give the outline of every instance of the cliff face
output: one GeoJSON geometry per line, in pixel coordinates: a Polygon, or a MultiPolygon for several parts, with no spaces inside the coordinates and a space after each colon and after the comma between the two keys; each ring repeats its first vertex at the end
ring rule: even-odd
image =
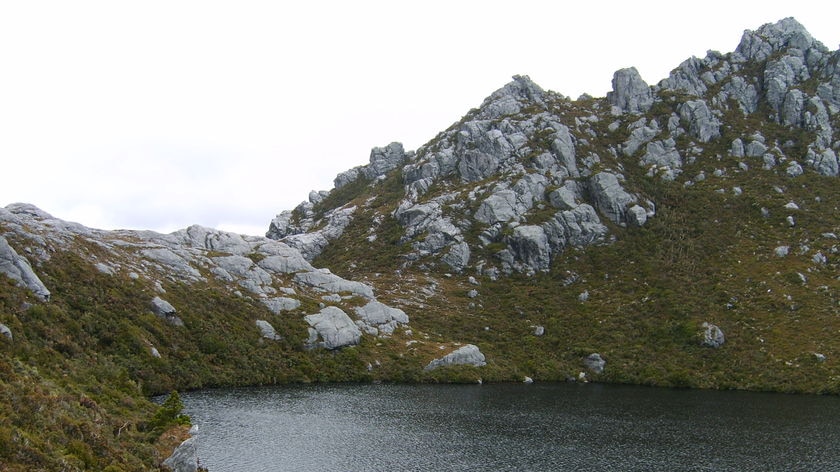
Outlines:
{"type": "Polygon", "coordinates": [[[688,59],[657,85],[647,85],[633,67],[616,72],[608,97],[570,99],[518,76],[417,151],[407,151],[397,142],[371,151],[369,163],[337,175],[334,190],[310,193],[308,201],[272,220],[267,237],[245,236],[194,226],[166,235],[141,231],[101,231],[64,221],[30,205],[16,204],[0,210],[0,461],[15,470],[120,468],[139,471],[155,460],[145,429],[154,407],[143,396],[176,388],[314,381],[454,381],[589,380],[671,386],[840,393],[839,207],[840,52],[827,50],[793,19],[747,31],[734,52],[688,59]]]}

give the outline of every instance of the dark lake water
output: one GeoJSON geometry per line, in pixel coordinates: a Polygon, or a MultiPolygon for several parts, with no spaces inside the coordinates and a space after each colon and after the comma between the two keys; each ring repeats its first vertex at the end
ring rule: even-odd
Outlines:
{"type": "Polygon", "coordinates": [[[757,393],[678,390],[591,384],[536,384],[530,385],[312,385],[198,391],[182,394],[185,410],[199,426],[198,449],[201,463],[213,472],[236,471],[610,471],[840,471],[840,398],[757,393]]]}

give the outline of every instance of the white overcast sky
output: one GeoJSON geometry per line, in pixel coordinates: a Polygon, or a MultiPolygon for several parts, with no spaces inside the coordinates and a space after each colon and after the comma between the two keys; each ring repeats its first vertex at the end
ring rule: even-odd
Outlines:
{"type": "Polygon", "coordinates": [[[167,232],[195,224],[262,236],[274,215],[305,200],[310,190],[329,190],[336,173],[367,162],[371,148],[399,140],[410,150],[424,144],[517,74],[528,75],[542,87],[575,98],[583,92],[600,97],[610,90],[613,71],[634,65],[648,83],[655,84],[689,56],[703,57],[709,49],[732,52],[745,31],[792,15],[832,51],[838,48],[840,7],[826,0],[650,2],[562,1],[294,1],[22,1],[0,0],[0,207],[16,202],[32,203],[58,217],[102,229],[150,229],[167,232]]]}

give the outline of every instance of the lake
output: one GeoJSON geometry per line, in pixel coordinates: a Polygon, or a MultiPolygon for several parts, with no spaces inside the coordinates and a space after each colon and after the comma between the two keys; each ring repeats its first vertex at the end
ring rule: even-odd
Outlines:
{"type": "Polygon", "coordinates": [[[200,462],[212,472],[239,471],[452,471],[475,470],[498,471],[840,471],[840,397],[667,389],[596,384],[534,384],[464,385],[303,385],[195,391],[182,394],[186,412],[199,427],[197,438],[200,462]]]}

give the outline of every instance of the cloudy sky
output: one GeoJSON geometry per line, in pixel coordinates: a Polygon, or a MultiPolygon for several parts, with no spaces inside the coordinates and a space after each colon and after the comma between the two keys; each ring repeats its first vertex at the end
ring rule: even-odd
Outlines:
{"type": "Polygon", "coordinates": [[[689,56],[705,56],[707,50],[733,51],[744,31],[792,15],[830,49],[838,49],[840,8],[827,1],[691,2],[436,1],[176,1],[0,1],[0,207],[15,202],[30,202],[58,217],[98,228],[150,229],[166,232],[196,224],[249,234],[263,234],[274,215],[305,200],[310,190],[330,189],[336,173],[367,162],[371,148],[399,140],[410,150],[428,141],[517,74],[528,75],[541,86],[574,98],[583,93],[604,97],[615,70],[634,65],[648,83],[656,83],[689,56]]]}

